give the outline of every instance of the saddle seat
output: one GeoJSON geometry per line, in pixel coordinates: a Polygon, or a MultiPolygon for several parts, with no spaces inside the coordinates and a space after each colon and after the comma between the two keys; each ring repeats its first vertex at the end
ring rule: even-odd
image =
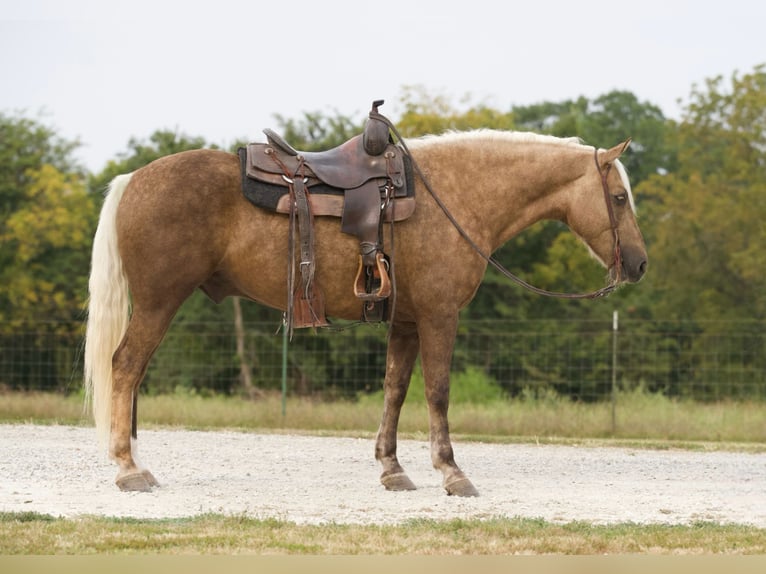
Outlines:
{"type": "MultiPolygon", "coordinates": [[[[302,163],[307,169],[304,177],[313,178],[329,186],[348,191],[359,187],[369,180],[390,178],[394,188],[404,188],[404,169],[401,150],[392,144],[380,155],[371,155],[366,152],[362,134],[353,137],[339,146],[325,151],[317,152],[296,151],[271,129],[264,129],[272,151],[263,150],[266,154],[273,153],[277,155],[288,170],[294,173],[302,163]]],[[[260,161],[257,157],[253,159],[255,167],[268,171],[276,166],[272,159],[261,157],[260,161]]]]}

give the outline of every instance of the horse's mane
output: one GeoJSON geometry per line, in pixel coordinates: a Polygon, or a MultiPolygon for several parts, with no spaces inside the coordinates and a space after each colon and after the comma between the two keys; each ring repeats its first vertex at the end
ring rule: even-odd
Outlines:
{"type": "Polygon", "coordinates": [[[525,143],[545,143],[572,146],[580,146],[584,145],[580,137],[560,137],[530,132],[497,130],[484,128],[466,131],[447,131],[439,135],[427,135],[407,141],[408,147],[416,147],[436,143],[445,144],[476,141],[503,141],[525,143]]]}
{"type": "MultiPolygon", "coordinates": [[[[486,141],[527,143],[542,143],[573,147],[589,147],[578,137],[560,137],[532,132],[499,130],[484,128],[466,131],[447,131],[439,135],[427,135],[407,140],[408,147],[415,148],[426,145],[441,144],[448,145],[452,143],[486,141]]],[[[614,163],[628,194],[630,205],[635,213],[636,207],[632,191],[625,167],[618,158],[614,163]]]]}

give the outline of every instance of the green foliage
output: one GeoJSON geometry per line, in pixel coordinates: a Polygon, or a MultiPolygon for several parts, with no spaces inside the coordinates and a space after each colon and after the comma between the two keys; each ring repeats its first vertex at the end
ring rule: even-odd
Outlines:
{"type": "Polygon", "coordinates": [[[336,147],[362,131],[364,122],[356,122],[347,116],[339,114],[332,116],[326,116],[318,112],[305,112],[300,119],[285,118],[279,114],[274,117],[280,127],[279,131],[281,136],[295,148],[310,151],[319,151],[336,147]]]}
{"type": "Polygon", "coordinates": [[[19,366],[14,381],[0,381],[0,386],[27,388],[33,380],[44,379],[43,388],[65,388],[77,350],[78,327],[85,298],[91,238],[94,230],[95,214],[91,197],[86,193],[83,175],[70,155],[80,144],[63,140],[49,127],[34,119],[0,113],[0,335],[17,341],[23,339],[26,346],[0,344],[0,363],[19,366]],[[59,343],[56,347],[48,344],[54,332],[59,343]],[[30,362],[30,356],[40,356],[40,362],[30,362]],[[35,334],[33,339],[28,334],[32,328],[35,334]]]}
{"type": "Polygon", "coordinates": [[[89,182],[89,189],[96,193],[103,193],[112,179],[119,175],[132,172],[146,165],[159,158],[184,151],[209,147],[216,149],[215,145],[209,146],[202,137],[193,137],[177,132],[165,130],[159,130],[152,133],[147,141],[136,138],[131,138],[128,143],[128,150],[119,154],[117,158],[109,161],[105,167],[100,173],[91,175],[89,182]]]}
{"type": "Polygon", "coordinates": [[[75,174],[63,174],[52,165],[44,164],[38,169],[27,170],[28,181],[18,208],[5,220],[0,237],[4,247],[6,264],[0,272],[0,324],[27,325],[50,321],[76,321],[83,304],[89,263],[88,252],[94,225],[92,199],[85,191],[81,178],[75,174]]]}
{"type": "MultiPolygon", "coordinates": [[[[766,451],[766,400],[724,400],[705,402],[687,398],[673,398],[638,387],[630,390],[617,390],[613,423],[611,401],[589,403],[571,400],[554,392],[530,389],[514,399],[487,400],[481,403],[456,397],[450,410],[450,428],[464,438],[497,442],[520,442],[537,441],[560,444],[599,438],[619,439],[622,444],[644,448],[665,448],[672,447],[760,452],[766,451]],[[667,441],[681,441],[668,446],[667,441]]],[[[299,432],[373,437],[378,428],[383,402],[382,393],[360,395],[356,400],[318,400],[314,397],[287,397],[284,416],[280,394],[272,391],[256,401],[218,394],[208,397],[182,392],[178,393],[141,396],[139,403],[139,428],[236,429],[264,432],[299,432]]],[[[90,425],[81,396],[62,397],[60,393],[3,392],[0,396],[0,422],[10,424],[47,424],[90,425]]],[[[428,428],[428,415],[421,388],[411,388],[401,414],[399,429],[403,436],[422,435],[428,428]]]]}
{"type": "Polygon", "coordinates": [[[71,155],[80,144],[63,140],[49,127],[34,119],[0,113],[0,325],[31,323],[43,319],[63,319],[75,316],[83,299],[72,295],[82,283],[81,277],[87,274],[87,265],[78,254],[91,242],[92,209],[84,192],[81,174],[71,155]]]}
{"type": "MultiPolygon", "coordinates": [[[[473,399],[497,392],[513,396],[562,396],[582,400],[601,395],[607,382],[600,355],[608,340],[583,341],[580,335],[593,321],[608,321],[615,308],[626,318],[664,322],[660,343],[645,342],[665,359],[631,366],[634,379],[625,382],[625,391],[638,387],[672,396],[683,396],[688,382],[694,382],[694,398],[708,400],[740,396],[735,388],[705,377],[711,370],[695,351],[717,345],[733,380],[751,380],[750,390],[763,388],[763,336],[758,327],[766,317],[766,251],[763,244],[766,215],[766,69],[759,65],[749,73],[714,78],[692,88],[680,122],[667,120],[656,106],[622,90],[598,96],[498,109],[465,95],[457,100],[416,85],[403,87],[398,106],[389,101],[383,109],[405,137],[478,128],[531,130],[561,136],[579,136],[587,143],[607,148],[631,136],[634,143],[622,159],[630,174],[649,251],[649,271],[645,280],[598,301],[557,301],[530,294],[489,269],[474,301],[463,313],[463,320],[500,319],[499,328],[520,335],[483,351],[479,362],[467,339],[460,339],[455,352],[454,400],[462,401],[458,387],[468,388],[473,399]],[[718,337],[722,320],[749,320],[740,344],[718,337]],[[552,319],[559,322],[553,331],[531,335],[517,332],[527,319],[552,319]],[[564,368],[547,366],[546,352],[569,352],[577,366],[564,368]],[[555,332],[559,347],[552,351],[539,342],[555,332]]],[[[113,177],[139,168],[157,158],[184,150],[215,146],[200,138],[161,129],[144,140],[136,138],[98,174],[85,174],[71,156],[80,143],[65,140],[38,119],[0,112],[0,332],[12,336],[32,326],[42,331],[57,328],[70,334],[66,344],[49,351],[49,388],[61,388],[76,353],[87,282],[90,249],[102,192],[113,177]]],[[[232,305],[227,301],[217,307],[198,293],[183,305],[149,369],[145,387],[150,393],[240,393],[240,364],[235,352],[232,305]],[[232,325],[223,332],[205,332],[204,324],[232,325]]],[[[361,394],[375,393],[385,367],[385,329],[359,328],[338,337],[298,333],[292,343],[287,375],[296,393],[339,396],[339,381],[361,394]]],[[[533,284],[559,291],[589,291],[603,284],[606,274],[563,224],[539,223],[501,247],[495,255],[502,263],[533,284]]],[[[295,147],[318,150],[336,146],[363,129],[368,102],[357,117],[312,111],[296,119],[276,116],[282,134],[295,147]]],[[[266,354],[281,346],[280,312],[249,303],[242,306],[246,331],[246,356],[260,389],[280,388],[280,373],[267,366],[266,354]]],[[[25,364],[25,359],[4,348],[0,352],[3,363],[25,364]]],[[[24,387],[31,381],[24,375],[10,386],[24,387]]],[[[411,395],[421,395],[417,375],[411,395]]]]}
{"type": "Polygon", "coordinates": [[[581,136],[589,103],[586,98],[581,97],[576,100],[569,100],[562,102],[543,102],[525,106],[514,107],[513,112],[518,129],[540,133],[545,133],[559,137],[581,136]]]}
{"type": "Polygon", "coordinates": [[[31,173],[45,165],[53,166],[62,173],[76,172],[80,171],[72,157],[72,153],[78,148],[80,143],[67,141],[59,137],[53,128],[45,125],[39,120],[29,118],[19,114],[7,114],[0,111],[0,225],[25,202],[25,191],[32,179],[31,173]]]}
{"type": "Polygon", "coordinates": [[[680,166],[676,172],[651,177],[638,188],[639,194],[648,198],[645,218],[650,224],[646,226],[647,238],[652,245],[650,258],[660,262],[650,273],[651,304],[657,316],[680,319],[766,318],[766,277],[761,271],[766,263],[766,253],[763,248],[766,199],[766,71],[759,66],[752,74],[732,77],[730,90],[726,90],[721,77],[708,81],[706,92],[695,90],[677,134],[680,166]]]}
{"type": "Polygon", "coordinates": [[[675,169],[675,151],[670,139],[675,124],[667,121],[658,107],[648,102],[641,102],[630,92],[612,91],[591,101],[583,97],[558,103],[548,102],[514,108],[513,112],[518,128],[563,137],[577,136],[587,144],[608,148],[632,137],[630,152],[624,155],[621,160],[630,174],[634,184],[659,171],[666,172],[675,169]]]}
{"type": "Polygon", "coordinates": [[[676,124],[667,120],[658,107],[648,102],[640,102],[632,93],[621,91],[614,91],[593,100],[583,122],[582,131],[577,134],[586,142],[601,147],[608,148],[630,137],[632,142],[628,152],[622,156],[621,161],[625,166],[634,185],[644,180],[652,174],[660,172],[664,173],[676,170],[676,151],[670,139],[676,124]]]}
{"type": "MultiPolygon", "coordinates": [[[[488,405],[497,403],[505,398],[505,394],[503,390],[492,377],[476,366],[468,366],[465,370],[453,372],[450,378],[450,404],[459,404],[488,405]]],[[[414,405],[425,405],[425,384],[421,369],[415,369],[412,376],[407,396],[407,404],[414,405]]],[[[381,404],[383,399],[383,389],[359,398],[365,405],[371,401],[381,404]]]]}
{"type": "MultiPolygon", "coordinates": [[[[449,130],[466,130],[482,128],[499,129],[512,129],[514,125],[512,114],[494,110],[482,103],[474,104],[463,110],[448,97],[443,95],[431,95],[421,86],[404,86],[401,101],[404,111],[396,122],[397,128],[403,137],[414,137],[430,134],[439,134],[449,130]]],[[[470,103],[470,97],[466,96],[463,102],[464,106],[470,103]]]]}
{"type": "MultiPolygon", "coordinates": [[[[512,562],[505,558],[515,555],[557,555],[554,560],[518,562],[543,566],[542,571],[556,569],[617,571],[629,569],[638,570],[637,564],[661,565],[660,571],[681,571],[700,564],[700,560],[685,556],[663,561],[642,556],[632,559],[624,555],[663,554],[763,554],[766,549],[766,530],[747,525],[701,522],[685,525],[618,523],[601,525],[586,521],[550,523],[540,518],[496,517],[444,520],[416,518],[398,524],[372,525],[326,524],[306,525],[270,518],[208,514],[174,519],[105,518],[90,516],[67,519],[29,513],[1,513],[0,518],[0,565],[11,567],[3,571],[42,570],[39,564],[61,564],[58,555],[141,555],[140,564],[151,564],[153,571],[170,562],[177,564],[203,565],[211,561],[197,558],[201,554],[216,554],[215,563],[237,572],[265,563],[272,571],[287,570],[288,560],[271,560],[272,555],[309,555],[312,563],[333,571],[376,570],[382,554],[399,556],[390,563],[409,565],[408,570],[430,569],[433,565],[446,565],[446,571],[458,569],[449,565],[467,562],[451,558],[455,555],[473,555],[483,571],[495,572],[512,562]],[[267,556],[265,560],[221,559],[226,554],[267,556]],[[172,561],[155,558],[159,555],[176,555],[172,561]],[[316,560],[317,555],[332,556],[328,561],[316,560]],[[365,556],[361,560],[347,559],[350,555],[365,556]],[[597,557],[584,559],[573,555],[597,557]],[[57,555],[42,558],[34,555],[57,555]],[[179,560],[177,555],[190,555],[179,560]],[[426,561],[417,556],[430,556],[426,561]]],[[[705,564],[733,564],[743,571],[754,572],[762,561],[728,555],[724,561],[704,556],[705,564]]],[[[76,565],[89,561],[110,567],[129,560],[92,560],[77,558],[76,565]]]]}

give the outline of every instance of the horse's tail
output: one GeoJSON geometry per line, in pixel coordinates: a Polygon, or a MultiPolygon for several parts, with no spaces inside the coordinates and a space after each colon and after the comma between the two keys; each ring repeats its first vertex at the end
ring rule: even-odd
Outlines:
{"type": "Polygon", "coordinates": [[[117,208],[132,175],[117,176],[111,183],[103,205],[94,239],[92,253],[84,360],[84,378],[86,403],[92,402],[93,413],[98,436],[104,446],[108,444],[111,421],[112,358],[127,329],[130,311],[128,286],[117,245],[116,224],[117,208]]]}

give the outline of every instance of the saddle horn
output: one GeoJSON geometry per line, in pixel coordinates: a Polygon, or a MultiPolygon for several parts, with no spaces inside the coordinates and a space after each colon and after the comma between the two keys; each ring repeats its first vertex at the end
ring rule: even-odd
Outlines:
{"type": "Polygon", "coordinates": [[[366,152],[371,155],[379,155],[384,152],[389,142],[389,128],[387,124],[377,117],[379,114],[378,107],[384,104],[384,100],[375,100],[372,104],[372,108],[364,127],[363,138],[363,145],[366,152]]]}

